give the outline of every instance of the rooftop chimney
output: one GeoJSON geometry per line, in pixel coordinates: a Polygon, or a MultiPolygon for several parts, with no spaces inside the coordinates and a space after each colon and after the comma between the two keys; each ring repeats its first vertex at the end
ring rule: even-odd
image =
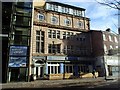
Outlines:
{"type": "Polygon", "coordinates": [[[106,31],[110,32],[111,31],[110,28],[107,28],[106,31]]]}

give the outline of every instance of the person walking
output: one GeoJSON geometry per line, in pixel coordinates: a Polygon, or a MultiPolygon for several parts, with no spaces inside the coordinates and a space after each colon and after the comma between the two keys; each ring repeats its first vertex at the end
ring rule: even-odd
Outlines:
{"type": "Polygon", "coordinates": [[[93,76],[93,78],[97,78],[95,74],[96,70],[95,72],[95,68],[92,72],[93,76]]]}

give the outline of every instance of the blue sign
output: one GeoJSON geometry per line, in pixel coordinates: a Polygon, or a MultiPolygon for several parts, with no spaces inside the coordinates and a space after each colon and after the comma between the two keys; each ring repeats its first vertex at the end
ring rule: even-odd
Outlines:
{"type": "Polygon", "coordinates": [[[12,67],[26,67],[26,63],[27,59],[26,57],[10,57],[9,60],[9,65],[7,66],[12,67]]]}
{"type": "Polygon", "coordinates": [[[69,56],[71,57],[67,57],[67,60],[78,60],[78,57],[73,57],[69,56]]]}
{"type": "Polygon", "coordinates": [[[26,56],[27,54],[27,46],[10,46],[10,55],[17,56],[26,56]]]}
{"type": "Polygon", "coordinates": [[[65,56],[47,56],[47,60],[65,60],[65,56]]]}

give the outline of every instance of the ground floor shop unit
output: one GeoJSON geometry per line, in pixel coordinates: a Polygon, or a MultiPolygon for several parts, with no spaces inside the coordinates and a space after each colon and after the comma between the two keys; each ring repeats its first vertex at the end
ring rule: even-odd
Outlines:
{"type": "Polygon", "coordinates": [[[104,57],[106,64],[105,64],[107,69],[106,72],[107,76],[111,76],[118,77],[120,74],[120,61],[118,60],[118,56],[116,55],[112,56],[104,56],[104,57]]]}
{"type": "Polygon", "coordinates": [[[32,75],[34,75],[34,79],[39,79],[43,77],[43,78],[45,77],[49,77],[50,75],[55,76],[56,74],[59,78],[61,75],[61,78],[65,78],[64,76],[65,74],[77,77],[79,76],[80,72],[84,74],[91,73],[94,67],[94,65],[93,67],[94,63],[92,59],[93,58],[88,58],[90,59],[82,57],[81,59],[81,57],[77,57],[69,56],[70,57],[62,56],[47,56],[43,57],[42,55],[42,57],[38,56],[40,57],[35,56],[34,58],[33,56],[33,61],[34,67],[32,69],[32,75]],[[47,62],[44,62],[45,61],[47,62]],[[37,63],[38,62],[40,63],[37,63]]]}
{"type": "Polygon", "coordinates": [[[120,68],[120,62],[117,55],[110,55],[112,56],[104,55],[106,56],[102,56],[96,57],[96,61],[95,64],[96,68],[99,73],[99,75],[104,76],[111,76],[118,77],[120,74],[120,70],[119,72],[120,68]]]}

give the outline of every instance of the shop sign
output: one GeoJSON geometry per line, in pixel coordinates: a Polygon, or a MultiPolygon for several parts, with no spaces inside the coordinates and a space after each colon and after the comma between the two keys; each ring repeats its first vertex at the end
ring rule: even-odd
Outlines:
{"type": "Polygon", "coordinates": [[[47,56],[47,60],[65,60],[65,56],[47,56]]]}

